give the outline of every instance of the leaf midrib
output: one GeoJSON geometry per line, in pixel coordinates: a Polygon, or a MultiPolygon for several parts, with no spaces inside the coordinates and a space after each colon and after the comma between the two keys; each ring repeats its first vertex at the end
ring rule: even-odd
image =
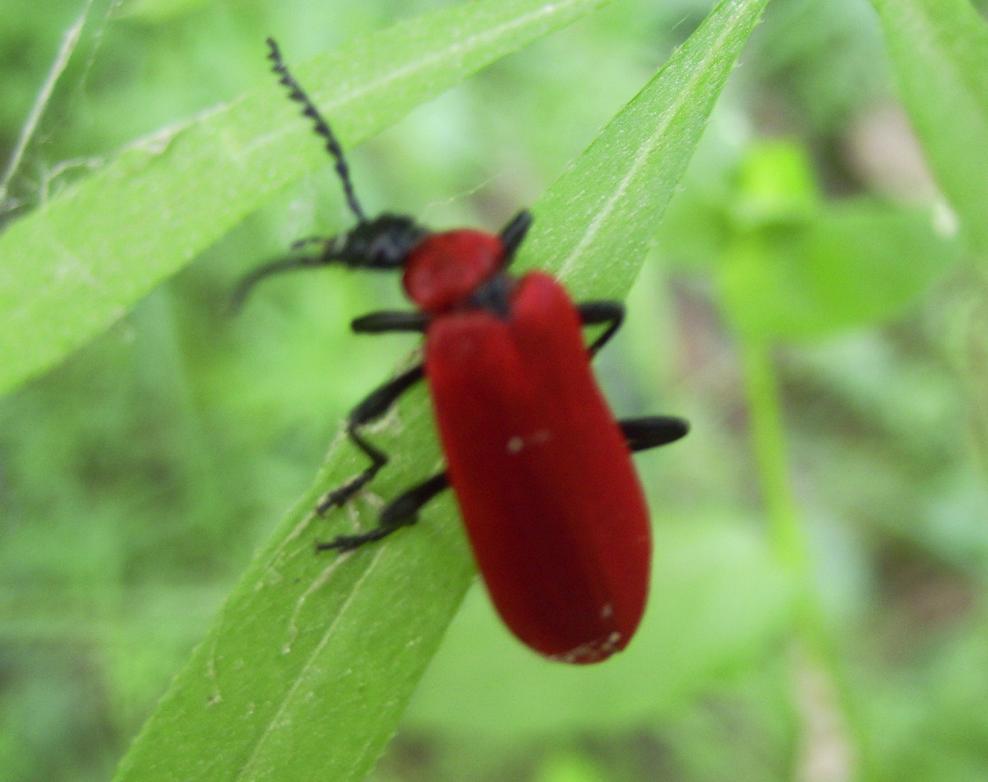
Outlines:
{"type": "MultiPolygon", "coordinates": [[[[718,56],[721,44],[734,32],[734,25],[746,7],[742,5],[740,10],[725,24],[723,33],[715,39],[715,44],[708,49],[709,54],[701,60],[701,66],[697,67],[683,89],[679,91],[676,99],[660,117],[655,130],[641,146],[626,174],[599,211],[595,215],[583,237],[560,265],[558,274],[561,279],[566,279],[571,271],[571,267],[577,264],[581,255],[597,236],[601,227],[627,191],[631,182],[645,165],[657,142],[688,103],[687,96],[692,97],[692,89],[699,83],[707,65],[718,56]]],[[[662,78],[660,73],[654,78],[662,78]]]]}

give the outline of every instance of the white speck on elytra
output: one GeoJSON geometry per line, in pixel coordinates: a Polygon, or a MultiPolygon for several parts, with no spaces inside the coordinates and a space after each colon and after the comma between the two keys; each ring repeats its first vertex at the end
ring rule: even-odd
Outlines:
{"type": "Polygon", "coordinates": [[[549,659],[557,660],[562,662],[571,663],[601,659],[615,652],[622,637],[621,633],[614,631],[604,639],[598,639],[582,644],[567,652],[557,655],[550,655],[549,659]]]}
{"type": "Polygon", "coordinates": [[[506,449],[509,454],[517,454],[524,450],[526,446],[533,446],[542,445],[548,442],[552,439],[552,435],[550,431],[546,429],[540,429],[526,437],[519,435],[512,436],[507,442],[506,449]]]}
{"type": "Polygon", "coordinates": [[[606,603],[601,610],[601,618],[606,619],[613,617],[614,613],[613,605],[610,603],[606,603]]]}

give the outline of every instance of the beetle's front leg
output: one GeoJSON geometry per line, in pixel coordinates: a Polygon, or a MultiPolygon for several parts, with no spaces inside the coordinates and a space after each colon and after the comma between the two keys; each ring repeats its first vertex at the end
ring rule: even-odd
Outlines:
{"type": "MultiPolygon", "coordinates": [[[[320,514],[332,507],[342,505],[371,480],[388,461],[387,455],[367,441],[358,431],[360,427],[383,415],[405,391],[424,377],[423,365],[418,365],[396,377],[373,392],[349,414],[346,429],[348,437],[370,458],[371,464],[355,478],[326,495],[315,510],[320,514]]],[[[374,334],[388,332],[425,332],[429,321],[428,316],[420,313],[399,311],[379,311],[355,319],[350,323],[353,332],[374,334]]]]}

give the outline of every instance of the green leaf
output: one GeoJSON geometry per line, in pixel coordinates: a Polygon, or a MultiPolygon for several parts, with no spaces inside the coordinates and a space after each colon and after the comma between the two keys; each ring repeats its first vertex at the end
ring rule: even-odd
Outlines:
{"type": "Polygon", "coordinates": [[[136,0],[123,9],[122,16],[132,20],[139,20],[149,23],[166,23],[200,9],[208,4],[208,0],[136,0]]]}
{"type": "MultiPolygon", "coordinates": [[[[261,87],[189,122],[133,144],[105,168],[43,205],[0,236],[0,392],[46,369],[113,323],[156,285],[190,261],[280,189],[327,162],[326,155],[272,76],[261,87]]],[[[384,129],[413,108],[487,64],[602,4],[603,0],[484,0],[437,11],[366,37],[293,69],[331,120],[347,148],[384,129]]],[[[258,59],[264,56],[263,41],[258,37],[258,59]]]]}
{"type": "Polygon", "coordinates": [[[596,295],[625,295],[657,231],[660,218],[671,199],[710,117],[710,112],[750,30],[767,0],[734,0],[721,2],[694,34],[579,159],[579,164],[566,172],[534,209],[538,229],[523,249],[522,265],[533,262],[567,280],[576,299],[592,291],[596,295]],[[586,274],[570,279],[573,271],[590,260],[586,274]],[[615,165],[615,160],[624,160],[626,165],[615,165]]]}
{"type": "Polygon", "coordinates": [[[739,237],[727,255],[720,280],[732,321],[749,336],[777,340],[817,338],[851,327],[886,320],[898,314],[959,258],[959,244],[937,232],[930,212],[883,205],[860,199],[826,207],[809,225],[777,227],[739,237]]]}
{"type": "Polygon", "coordinates": [[[903,100],[938,183],[960,218],[972,244],[984,259],[988,259],[988,100],[988,27],[968,0],[871,0],[879,13],[903,100]]]}
{"type": "MultiPolygon", "coordinates": [[[[423,391],[420,387],[374,430],[374,440],[394,458],[356,502],[317,525],[311,511],[320,493],[354,475],[366,462],[338,439],[314,486],[279,525],[231,595],[219,618],[148,722],[120,767],[117,780],[212,780],[359,779],[368,771],[393,731],[405,705],[471,581],[474,570],[448,495],[429,505],[418,528],[346,555],[318,557],[312,553],[312,539],[372,526],[381,503],[441,467],[423,391]]],[[[537,218],[526,258],[549,261],[579,291],[626,293],[650,237],[703,130],[704,124],[766,0],[726,0],[536,205],[537,218]]]]}

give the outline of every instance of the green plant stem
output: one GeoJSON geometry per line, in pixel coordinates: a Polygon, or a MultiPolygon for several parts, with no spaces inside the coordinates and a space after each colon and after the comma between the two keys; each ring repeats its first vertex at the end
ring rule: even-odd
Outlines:
{"type": "Polygon", "coordinates": [[[777,381],[768,351],[763,341],[742,337],[741,350],[747,401],[750,414],[753,444],[763,497],[769,519],[773,549],[779,560],[799,584],[801,594],[809,580],[808,543],[792,492],[788,467],[777,381]]]}
{"type": "Polygon", "coordinates": [[[833,693],[832,708],[838,712],[845,731],[844,737],[849,778],[864,779],[867,764],[864,750],[865,736],[835,642],[830,633],[816,593],[808,538],[792,488],[777,377],[766,341],[745,334],[739,329],[739,342],[752,439],[763,500],[768,516],[771,543],[775,556],[793,580],[795,597],[793,639],[796,652],[803,653],[794,657],[794,674],[802,677],[816,668],[828,681],[833,693]]]}

